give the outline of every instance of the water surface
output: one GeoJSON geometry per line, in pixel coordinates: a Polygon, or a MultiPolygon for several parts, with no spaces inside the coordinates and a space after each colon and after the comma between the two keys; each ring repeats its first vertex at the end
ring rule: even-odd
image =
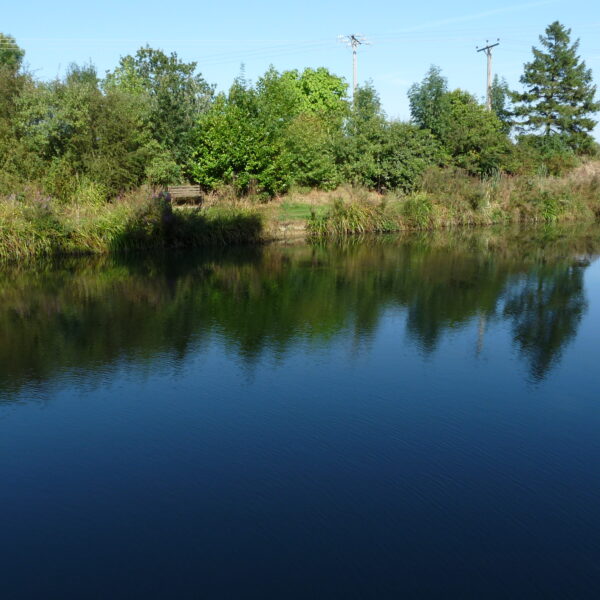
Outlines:
{"type": "Polygon", "coordinates": [[[598,358],[600,345],[600,228],[573,230],[484,231],[397,237],[329,246],[242,248],[235,251],[45,262],[0,268],[0,592],[3,598],[593,598],[600,586],[600,423],[598,358]]]}

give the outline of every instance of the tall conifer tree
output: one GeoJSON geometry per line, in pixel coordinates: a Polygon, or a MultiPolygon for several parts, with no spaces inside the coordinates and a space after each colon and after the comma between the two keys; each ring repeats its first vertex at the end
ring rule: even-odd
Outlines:
{"type": "Polygon", "coordinates": [[[591,116],[600,109],[600,103],[595,101],[596,86],[592,83],[592,73],[578,55],[579,39],[571,45],[570,40],[571,30],[566,28],[556,20],[545,29],[545,36],[539,36],[542,49],[532,48],[534,59],[525,65],[524,72],[520,79],[525,89],[524,93],[513,92],[512,97],[516,104],[514,114],[519,119],[519,126],[522,131],[541,133],[546,136],[559,135],[575,150],[583,150],[593,141],[589,133],[597,123],[591,116]]]}

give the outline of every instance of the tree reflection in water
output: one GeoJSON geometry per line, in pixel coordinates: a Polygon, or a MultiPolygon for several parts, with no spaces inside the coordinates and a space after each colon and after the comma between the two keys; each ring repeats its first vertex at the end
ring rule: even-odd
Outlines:
{"type": "Polygon", "coordinates": [[[543,379],[558,361],[566,344],[573,338],[586,307],[583,281],[584,265],[575,263],[575,256],[593,256],[598,251],[598,228],[583,231],[537,230],[524,232],[494,231],[410,235],[349,243],[345,245],[248,248],[183,255],[91,259],[82,258],[2,268],[0,272],[0,394],[9,396],[26,385],[42,384],[74,368],[92,373],[128,361],[149,365],[159,354],[170,353],[182,361],[192,349],[203,348],[215,335],[251,367],[268,351],[283,356],[295,343],[324,344],[336,336],[349,335],[359,344],[375,335],[387,310],[401,310],[409,337],[423,353],[434,353],[446,332],[471,324],[479,331],[477,345],[483,345],[488,324],[504,319],[512,325],[513,337],[535,380],[543,379]]]}

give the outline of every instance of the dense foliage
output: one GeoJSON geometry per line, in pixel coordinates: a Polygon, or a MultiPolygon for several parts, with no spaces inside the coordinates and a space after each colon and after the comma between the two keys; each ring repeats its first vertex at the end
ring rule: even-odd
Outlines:
{"type": "Polygon", "coordinates": [[[0,195],[16,198],[33,194],[65,203],[82,201],[103,202],[146,183],[156,187],[187,181],[199,183],[207,191],[226,187],[235,193],[267,198],[298,188],[334,189],[344,182],[382,192],[394,190],[404,194],[420,190],[427,169],[439,167],[480,177],[500,173],[558,173],[574,165],[579,154],[596,150],[590,132],[596,122],[591,118],[598,109],[590,72],[577,55],[577,43],[570,44],[570,30],[554,22],[541,39],[545,51],[534,49],[534,61],[525,65],[522,93],[510,92],[504,79],[494,80],[491,112],[468,92],[450,88],[439,67],[432,66],[423,79],[408,90],[412,121],[403,123],[386,117],[376,91],[369,83],[359,88],[351,102],[345,81],[324,68],[280,72],[271,67],[255,84],[239,76],[228,91],[216,94],[213,86],[205,81],[194,62],[185,63],[175,54],[147,47],[121,59],[116,68],[100,78],[92,65],[72,65],[63,78],[40,82],[23,68],[24,53],[12,37],[0,34],[0,195]],[[511,137],[516,122],[522,135],[511,137]]]}
{"type": "Polygon", "coordinates": [[[152,137],[171,158],[181,165],[188,160],[191,152],[190,135],[199,116],[207,110],[210,104],[214,89],[196,71],[197,63],[183,63],[174,52],[169,56],[160,50],[143,47],[135,55],[121,58],[119,65],[113,72],[107,74],[104,84],[106,91],[119,90],[139,99],[144,120],[151,133],[152,137]]]}

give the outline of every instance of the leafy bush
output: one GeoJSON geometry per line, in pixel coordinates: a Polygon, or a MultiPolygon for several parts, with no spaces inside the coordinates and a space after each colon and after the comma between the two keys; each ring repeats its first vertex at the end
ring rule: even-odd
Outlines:
{"type": "Polygon", "coordinates": [[[162,187],[178,183],[182,180],[182,169],[168,152],[160,150],[151,157],[145,169],[145,175],[149,184],[154,187],[162,187]]]}
{"type": "Polygon", "coordinates": [[[515,160],[519,162],[515,170],[521,173],[533,173],[544,176],[561,176],[575,167],[580,162],[566,139],[560,136],[548,136],[520,135],[515,153],[515,160]]]}
{"type": "Polygon", "coordinates": [[[511,151],[511,144],[503,129],[503,125],[493,112],[488,111],[469,94],[460,90],[456,90],[447,94],[447,109],[443,116],[439,136],[442,145],[450,155],[454,164],[473,174],[490,174],[504,167],[509,159],[511,151]]]}

